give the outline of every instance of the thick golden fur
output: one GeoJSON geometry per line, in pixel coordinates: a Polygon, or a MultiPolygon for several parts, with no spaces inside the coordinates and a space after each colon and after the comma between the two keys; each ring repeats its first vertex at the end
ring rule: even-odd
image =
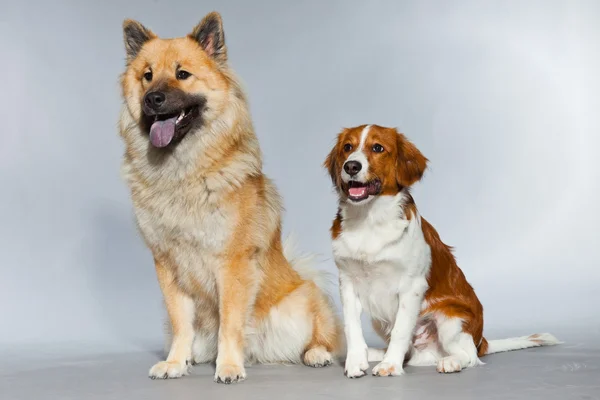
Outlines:
{"type": "Polygon", "coordinates": [[[120,133],[126,147],[122,171],[130,190],[139,229],[154,257],[156,270],[170,320],[172,338],[168,358],[150,369],[151,378],[172,378],[187,374],[190,362],[216,362],[215,381],[229,383],[245,378],[244,362],[278,363],[285,362],[321,366],[329,364],[340,345],[339,324],[329,300],[311,277],[312,273],[286,258],[281,238],[281,200],[274,185],[262,172],[261,150],[254,131],[245,96],[228,64],[221,19],[218,13],[210,13],[188,36],[172,39],[161,39],[137,22],[128,20],[124,24],[127,64],[122,80],[123,107],[120,120],[120,133]],[[142,123],[142,97],[156,82],[205,97],[207,106],[203,114],[202,126],[189,133],[174,147],[156,148],[151,145],[142,123]],[[176,68],[182,68],[193,74],[188,80],[175,79],[176,68]],[[149,83],[142,77],[151,69],[154,79],[149,83]]]}

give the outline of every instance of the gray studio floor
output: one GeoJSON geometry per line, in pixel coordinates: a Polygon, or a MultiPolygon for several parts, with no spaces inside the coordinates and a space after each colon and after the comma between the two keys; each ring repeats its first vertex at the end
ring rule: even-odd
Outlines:
{"type": "Polygon", "coordinates": [[[0,365],[0,400],[75,399],[79,400],[96,399],[143,400],[164,399],[307,399],[487,399],[529,399],[600,399],[600,347],[597,343],[598,331],[592,331],[590,336],[579,339],[568,337],[568,342],[558,347],[531,349],[488,356],[484,358],[486,365],[451,375],[440,375],[431,368],[407,368],[407,374],[402,377],[375,378],[370,375],[354,381],[344,377],[340,366],[316,369],[300,366],[255,366],[248,368],[248,379],[242,383],[226,386],[212,383],[213,368],[209,366],[196,366],[191,375],[177,380],[153,381],[146,377],[147,370],[160,356],[159,352],[138,352],[122,354],[100,354],[85,356],[65,356],[61,351],[20,354],[20,350],[4,351],[0,365]]]}

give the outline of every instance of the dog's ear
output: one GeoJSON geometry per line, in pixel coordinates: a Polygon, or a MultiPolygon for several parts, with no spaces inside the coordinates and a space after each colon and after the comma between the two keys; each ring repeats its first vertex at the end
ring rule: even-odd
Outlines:
{"type": "Polygon", "coordinates": [[[336,143],[327,156],[323,165],[327,170],[330,176],[332,182],[335,187],[339,186],[339,180],[340,176],[337,165],[338,149],[338,141],[336,143]]]}
{"type": "Polygon", "coordinates": [[[409,187],[421,179],[426,169],[429,160],[418,150],[416,146],[412,143],[402,134],[396,131],[397,147],[397,164],[396,179],[399,186],[409,187]]]}
{"type": "Polygon", "coordinates": [[[223,65],[227,60],[227,51],[225,43],[225,37],[221,15],[217,12],[211,12],[205,16],[201,22],[197,25],[189,36],[198,42],[206,53],[218,63],[223,65]]]}
{"type": "Polygon", "coordinates": [[[157,37],[154,33],[135,20],[127,19],[123,23],[123,31],[126,54],[126,58],[128,63],[135,58],[145,43],[151,39],[157,37]]]}

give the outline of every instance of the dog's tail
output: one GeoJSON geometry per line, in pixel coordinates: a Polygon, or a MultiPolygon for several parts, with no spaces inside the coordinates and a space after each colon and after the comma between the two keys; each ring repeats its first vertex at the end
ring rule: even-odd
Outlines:
{"type": "Polygon", "coordinates": [[[367,357],[369,362],[379,362],[383,360],[385,353],[386,349],[368,348],[367,357]]]}
{"type": "Polygon", "coordinates": [[[556,337],[549,333],[542,333],[538,334],[533,334],[528,336],[518,337],[496,340],[487,340],[488,346],[484,354],[490,354],[536,347],[547,346],[562,344],[563,342],[559,341],[556,337]]]}
{"type": "MultiPolygon", "coordinates": [[[[549,333],[542,333],[540,334],[533,334],[528,336],[518,337],[496,340],[491,340],[487,341],[487,349],[484,354],[491,354],[544,346],[550,346],[564,343],[559,340],[553,335],[549,333]]],[[[368,362],[378,362],[382,360],[386,350],[384,349],[368,348],[368,362]]]]}
{"type": "MultiPolygon", "coordinates": [[[[334,302],[330,294],[334,283],[334,275],[326,271],[320,270],[314,267],[316,256],[315,254],[303,253],[298,252],[296,239],[293,234],[289,234],[283,241],[283,252],[285,257],[304,280],[313,281],[319,288],[332,307],[334,307],[334,302]]],[[[382,361],[385,353],[385,349],[368,348],[368,362],[377,362],[382,361]]],[[[345,342],[341,347],[340,351],[345,353],[345,342]]],[[[343,332],[342,334],[342,342],[343,340],[343,332]]]]}
{"type": "Polygon", "coordinates": [[[313,281],[323,292],[328,293],[330,285],[334,282],[332,273],[315,268],[315,264],[316,254],[306,253],[300,253],[297,249],[297,242],[293,234],[289,234],[283,241],[283,252],[285,257],[292,266],[304,280],[313,281]]]}

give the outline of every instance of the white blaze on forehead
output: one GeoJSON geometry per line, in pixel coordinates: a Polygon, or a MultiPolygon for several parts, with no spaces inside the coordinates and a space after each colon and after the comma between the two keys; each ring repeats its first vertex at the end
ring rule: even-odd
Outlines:
{"type": "Polygon", "coordinates": [[[366,157],[363,151],[371,126],[372,125],[368,125],[362,130],[361,134],[359,144],[356,150],[348,157],[347,161],[352,160],[356,160],[361,162],[367,162],[366,157]]]}
{"type": "Polygon", "coordinates": [[[356,176],[352,177],[342,170],[342,179],[346,182],[352,179],[361,182],[366,182],[369,165],[366,155],[363,151],[363,149],[370,131],[371,125],[367,125],[361,132],[360,141],[358,146],[356,150],[348,156],[346,162],[351,161],[358,161],[362,166],[361,170],[356,176]]]}
{"type": "Polygon", "coordinates": [[[363,130],[361,133],[360,141],[359,146],[357,150],[362,152],[362,148],[363,149],[371,127],[371,125],[367,125],[363,130]]]}

